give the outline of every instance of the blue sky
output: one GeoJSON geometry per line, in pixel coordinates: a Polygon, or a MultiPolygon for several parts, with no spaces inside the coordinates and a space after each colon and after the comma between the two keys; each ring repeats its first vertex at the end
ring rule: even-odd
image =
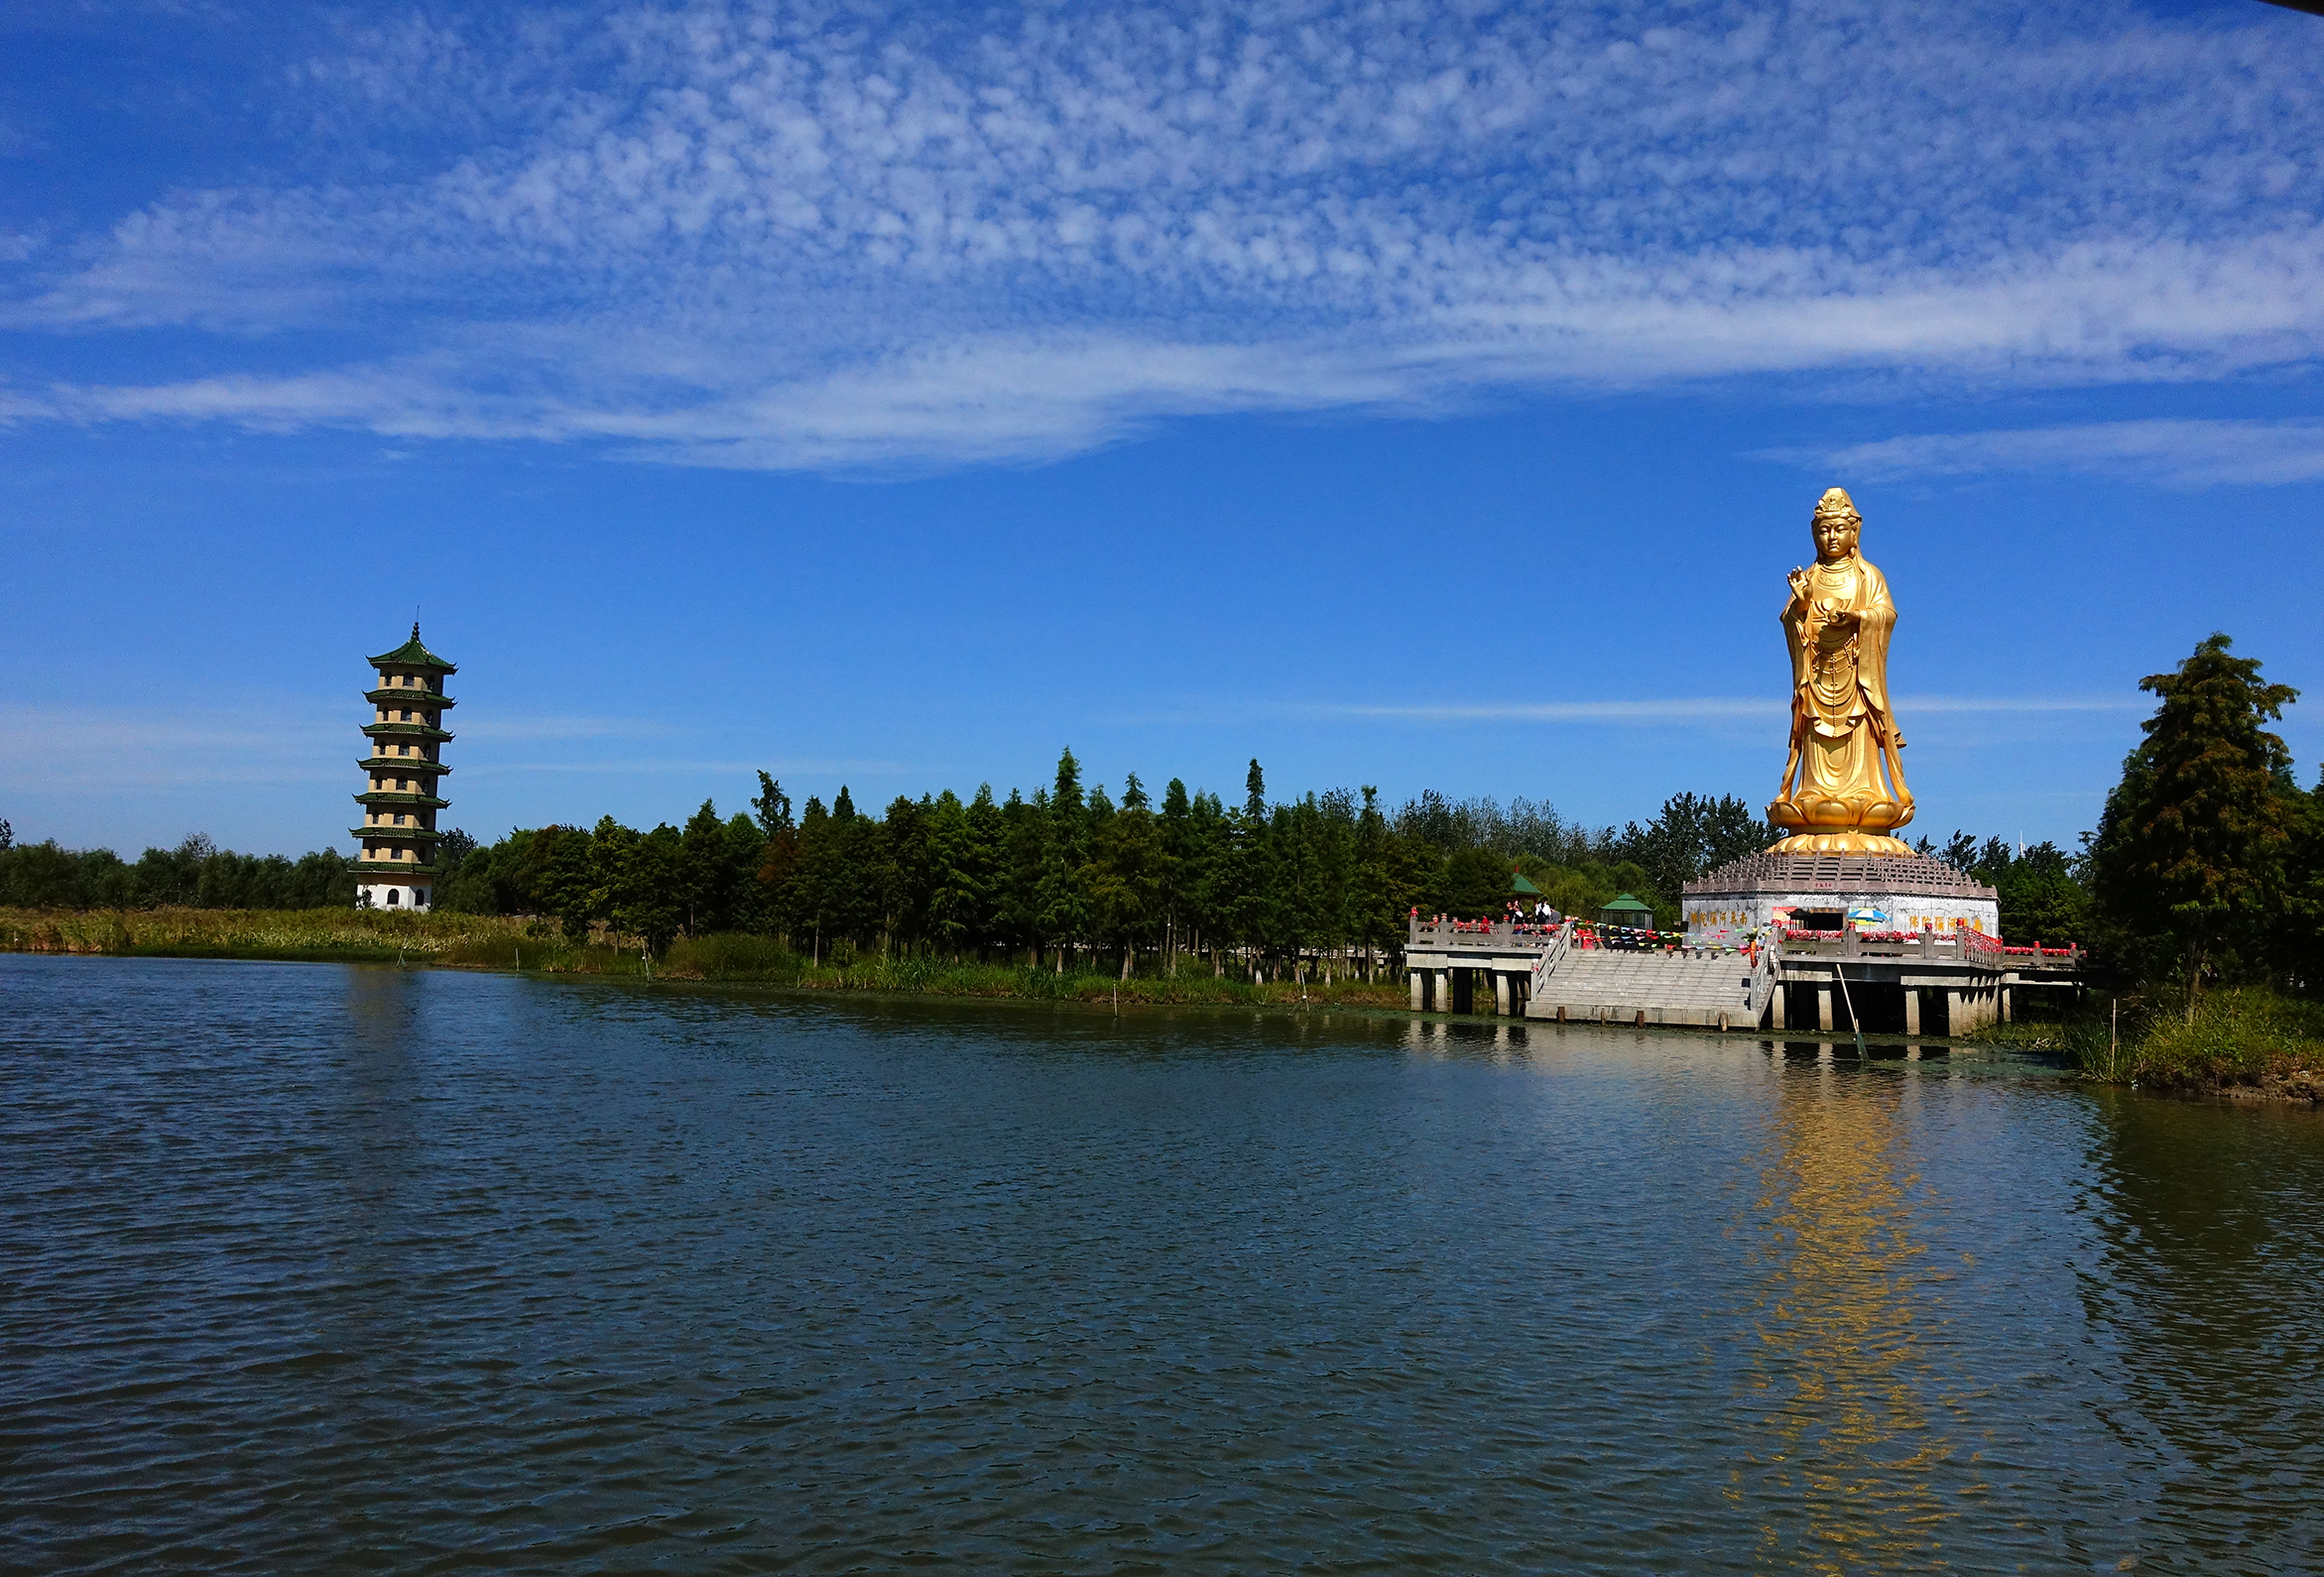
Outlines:
{"type": "Polygon", "coordinates": [[[1774,615],[1821,489],[1849,486],[1900,607],[1892,671],[1922,829],[2071,839],[2090,823],[2145,709],[2135,685],[2217,628],[2314,699],[2284,725],[2306,781],[2323,753],[2324,427],[2324,20],[2258,4],[1360,5],[367,7],[17,0],[0,15],[0,539],[7,558],[0,806],[20,836],[134,849],[199,829],[245,850],[347,846],[366,669],[413,622],[460,666],[448,820],[483,836],[548,820],[679,819],[706,795],[739,809],[763,765],[803,797],[1038,784],[1068,742],[1102,783],[1174,776],[1234,794],[1255,755],[1278,792],[1343,785],[1541,798],[1585,822],[1641,818],[1679,788],[1769,797],[1781,763],[1784,665],[1774,615]]]}

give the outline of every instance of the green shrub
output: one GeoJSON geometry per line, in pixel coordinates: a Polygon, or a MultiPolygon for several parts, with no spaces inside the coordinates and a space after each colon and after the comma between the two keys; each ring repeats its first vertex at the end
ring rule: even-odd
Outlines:
{"type": "Polygon", "coordinates": [[[798,977],[804,961],[771,937],[745,933],[716,933],[696,938],[682,937],[673,942],[657,967],[657,973],[708,980],[744,980],[789,981],[798,977]]]}
{"type": "Polygon", "coordinates": [[[2303,1068],[2324,1067],[2324,1005],[2286,997],[2262,987],[2211,991],[2200,1000],[2191,1023],[2181,1012],[2158,1012],[2140,1038],[2136,1077],[2162,1084],[2243,1083],[2303,1068]]]}

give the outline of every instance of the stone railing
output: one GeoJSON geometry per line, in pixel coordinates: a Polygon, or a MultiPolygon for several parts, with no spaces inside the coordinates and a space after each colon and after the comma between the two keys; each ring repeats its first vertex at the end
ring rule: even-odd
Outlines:
{"type": "Polygon", "coordinates": [[[1780,936],[1771,936],[1758,953],[1751,975],[1746,1011],[1749,1025],[1756,1027],[1766,1016],[1774,991],[1782,979],[1783,942],[1780,936]]]}
{"type": "Polygon", "coordinates": [[[1930,959],[1973,964],[1994,969],[2079,971],[2087,962],[2087,955],[2077,944],[2062,948],[2005,946],[2001,940],[1975,930],[1905,933],[1868,933],[1851,930],[1835,933],[1790,930],[1781,933],[1780,946],[1794,956],[1829,956],[1851,958],[1930,959]]]}
{"type": "Polygon", "coordinates": [[[1410,918],[1408,922],[1408,943],[1420,944],[1481,947],[1498,950],[1544,947],[1570,925],[1544,924],[1512,925],[1504,921],[1472,921],[1410,918]]]}
{"type": "Polygon", "coordinates": [[[1556,927],[1549,947],[1533,965],[1530,995],[1541,996],[1541,988],[1570,950],[1573,932],[1572,921],[1556,927]]]}

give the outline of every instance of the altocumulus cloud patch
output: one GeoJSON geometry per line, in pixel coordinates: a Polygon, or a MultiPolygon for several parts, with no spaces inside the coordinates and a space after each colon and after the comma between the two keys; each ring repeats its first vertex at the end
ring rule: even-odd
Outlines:
{"type": "Polygon", "coordinates": [[[171,375],[0,389],[0,421],[185,421],[587,443],[641,459],[753,468],[934,465],[1057,456],[1189,413],[1435,408],[1500,388],[1632,387],[1766,373],[1899,369],[1967,385],[2197,380],[2313,360],[2324,337],[2324,177],[2312,128],[2324,122],[2324,29],[2263,8],[2167,23],[2107,8],[1834,4],[1466,8],[1439,4],[915,11],[803,6],[609,6],[499,23],[402,23],[342,34],[270,92],[330,135],[301,137],[272,177],[185,187],[94,231],[5,249],[5,321],[21,334],[175,335],[171,375]]]}

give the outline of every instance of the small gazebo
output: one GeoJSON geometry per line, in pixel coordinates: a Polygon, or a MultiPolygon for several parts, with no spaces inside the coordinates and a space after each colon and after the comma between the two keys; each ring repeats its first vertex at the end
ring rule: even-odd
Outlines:
{"type": "Polygon", "coordinates": [[[1652,909],[1628,893],[1622,893],[1599,910],[1598,917],[1601,924],[1651,930],[1655,928],[1652,909]]]}

